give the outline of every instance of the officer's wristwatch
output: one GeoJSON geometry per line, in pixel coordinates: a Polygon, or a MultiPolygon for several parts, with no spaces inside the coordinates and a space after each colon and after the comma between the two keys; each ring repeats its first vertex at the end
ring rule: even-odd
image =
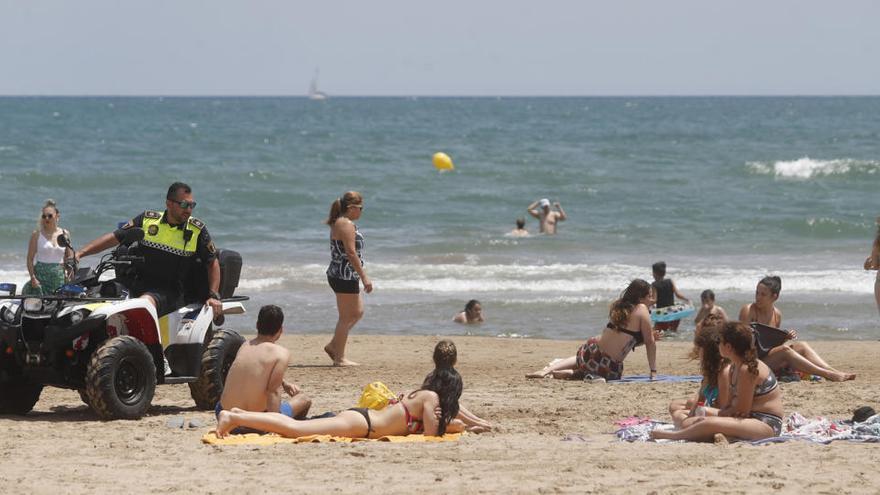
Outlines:
{"type": "Polygon", "coordinates": [[[209,297],[215,299],[220,300],[221,298],[220,294],[218,292],[214,291],[210,291],[209,293],[209,297]]]}

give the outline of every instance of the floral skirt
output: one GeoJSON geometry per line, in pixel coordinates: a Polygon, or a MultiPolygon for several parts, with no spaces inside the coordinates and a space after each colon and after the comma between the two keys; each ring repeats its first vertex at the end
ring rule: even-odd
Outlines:
{"type": "Polygon", "coordinates": [[[26,283],[22,291],[22,295],[48,295],[52,294],[65,283],[65,274],[63,265],[55,263],[50,263],[36,262],[34,269],[36,277],[40,284],[40,287],[32,287],[30,282],[26,283]]]}

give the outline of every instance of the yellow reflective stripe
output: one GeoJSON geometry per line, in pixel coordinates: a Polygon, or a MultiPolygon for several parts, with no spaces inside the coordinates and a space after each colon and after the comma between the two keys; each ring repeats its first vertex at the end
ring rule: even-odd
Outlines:
{"type": "Polygon", "coordinates": [[[83,309],[85,309],[91,312],[93,312],[97,309],[99,308],[111,304],[108,302],[103,302],[99,303],[94,303],[88,304],[83,306],[83,309]]]}
{"type": "Polygon", "coordinates": [[[163,348],[167,347],[169,343],[168,318],[168,314],[159,318],[160,336],[161,343],[163,348]]]}
{"type": "Polygon", "coordinates": [[[171,226],[167,223],[162,223],[160,218],[152,218],[145,216],[142,224],[145,236],[142,242],[143,245],[158,249],[182,256],[189,256],[196,252],[198,235],[200,235],[201,229],[195,226],[192,222],[188,222],[186,229],[192,231],[192,236],[189,242],[185,242],[184,237],[184,231],[171,226]]]}

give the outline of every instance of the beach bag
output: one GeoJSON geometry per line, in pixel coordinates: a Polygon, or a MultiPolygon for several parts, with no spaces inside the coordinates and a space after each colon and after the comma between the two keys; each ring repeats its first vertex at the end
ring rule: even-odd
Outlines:
{"type": "Polygon", "coordinates": [[[397,397],[383,382],[376,381],[365,386],[361,397],[356,407],[367,408],[377,410],[382,409],[388,405],[389,401],[397,397]]]}

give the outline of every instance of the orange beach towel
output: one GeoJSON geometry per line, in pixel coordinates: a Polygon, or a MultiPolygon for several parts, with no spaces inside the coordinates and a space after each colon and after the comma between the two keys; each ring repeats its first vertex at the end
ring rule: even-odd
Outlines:
{"type": "Polygon", "coordinates": [[[203,443],[213,445],[270,445],[284,443],[318,443],[337,442],[341,443],[362,442],[391,442],[395,443],[410,442],[445,442],[456,441],[461,437],[461,433],[447,433],[441,437],[431,436],[425,436],[421,434],[414,434],[403,436],[385,436],[374,439],[339,437],[328,435],[313,435],[297,438],[287,438],[274,434],[259,434],[253,433],[234,435],[230,435],[224,438],[218,438],[213,430],[204,435],[201,439],[203,443]]]}

